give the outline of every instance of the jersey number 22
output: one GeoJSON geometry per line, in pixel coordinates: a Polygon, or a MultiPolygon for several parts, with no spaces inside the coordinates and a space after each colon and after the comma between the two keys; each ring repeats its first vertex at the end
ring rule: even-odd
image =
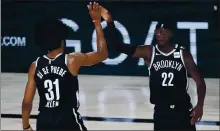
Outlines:
{"type": "Polygon", "coordinates": [[[173,86],[172,82],[174,75],[171,71],[170,73],[163,72],[162,75],[163,80],[162,85],[163,86],[173,86]],[[168,78],[168,83],[167,81],[168,78]]]}
{"type": "Polygon", "coordinates": [[[57,79],[53,82],[50,80],[45,80],[44,83],[44,87],[49,89],[47,89],[48,91],[49,92],[45,94],[47,100],[50,101],[55,99],[53,88],[55,87],[56,99],[57,100],[61,99],[60,98],[59,87],[59,80],[57,79]]]}

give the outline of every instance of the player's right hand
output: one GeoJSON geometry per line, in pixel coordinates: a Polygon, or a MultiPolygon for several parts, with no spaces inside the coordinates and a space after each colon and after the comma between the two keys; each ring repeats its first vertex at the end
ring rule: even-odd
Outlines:
{"type": "Polygon", "coordinates": [[[200,121],[202,119],[203,113],[203,104],[202,106],[200,105],[196,105],[194,109],[193,108],[192,112],[190,116],[192,117],[190,123],[192,124],[190,125],[195,125],[195,123],[200,121]]]}
{"type": "Polygon", "coordinates": [[[102,6],[101,7],[101,15],[105,21],[110,22],[112,22],[112,17],[110,13],[107,9],[102,6]]]}
{"type": "Polygon", "coordinates": [[[95,2],[93,4],[90,2],[88,6],[87,4],[88,10],[89,8],[89,13],[93,21],[96,20],[101,20],[101,9],[99,4],[95,2]]]}

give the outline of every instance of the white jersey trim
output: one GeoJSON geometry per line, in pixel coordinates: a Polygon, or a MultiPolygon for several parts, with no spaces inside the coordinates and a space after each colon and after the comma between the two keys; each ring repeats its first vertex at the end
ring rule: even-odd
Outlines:
{"type": "Polygon", "coordinates": [[[186,66],[184,61],[183,52],[181,48],[180,51],[181,60],[185,68],[186,72],[186,78],[187,82],[186,89],[187,91],[189,87],[188,75],[186,66]]]}
{"type": "Polygon", "coordinates": [[[43,57],[51,61],[53,61],[61,55],[63,54],[61,53],[59,53],[56,57],[52,59],[47,57],[45,54],[43,57]]]}
{"type": "Polygon", "coordinates": [[[81,131],[82,131],[82,127],[78,120],[78,119],[75,109],[73,107],[73,111],[76,121],[76,122],[79,126],[81,131]]]}
{"type": "Polygon", "coordinates": [[[149,72],[149,76],[150,74],[150,70],[154,60],[155,54],[155,47],[153,45],[152,50],[152,52],[150,64],[148,68],[149,72]]]}
{"type": "Polygon", "coordinates": [[[185,61],[184,63],[183,52],[181,48],[180,51],[181,60],[185,68],[186,68],[185,61]]]}
{"type": "Polygon", "coordinates": [[[175,48],[171,51],[169,53],[165,53],[160,50],[159,49],[157,44],[156,47],[156,48],[162,55],[167,56],[168,56],[175,52],[175,51],[178,46],[179,45],[175,44],[175,48]]]}
{"type": "Polygon", "coordinates": [[[65,56],[65,65],[67,65],[67,53],[65,56]]]}
{"type": "Polygon", "coordinates": [[[35,66],[37,67],[38,61],[40,57],[39,56],[35,62],[35,66]]]}

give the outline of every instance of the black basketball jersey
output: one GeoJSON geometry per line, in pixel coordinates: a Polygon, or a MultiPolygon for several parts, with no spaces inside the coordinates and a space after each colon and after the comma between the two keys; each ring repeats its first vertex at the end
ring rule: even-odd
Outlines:
{"type": "Polygon", "coordinates": [[[68,70],[67,65],[67,54],[61,53],[54,58],[52,59],[49,58],[45,55],[41,57],[39,57],[36,61],[36,66],[35,79],[38,92],[40,99],[39,107],[39,111],[46,110],[69,110],[73,108],[78,109],[79,105],[78,94],[79,96],[78,80],[77,76],[73,76],[68,70]]]}
{"type": "Polygon", "coordinates": [[[186,67],[185,67],[183,58],[182,51],[183,48],[178,46],[179,45],[175,45],[175,47],[171,52],[167,53],[165,53],[159,50],[157,45],[153,48],[151,60],[151,63],[149,67],[149,72],[150,78],[149,82],[150,88],[150,100],[152,104],[176,104],[180,102],[188,103],[190,102],[190,98],[188,94],[187,93],[188,85],[187,72],[186,67]]]}

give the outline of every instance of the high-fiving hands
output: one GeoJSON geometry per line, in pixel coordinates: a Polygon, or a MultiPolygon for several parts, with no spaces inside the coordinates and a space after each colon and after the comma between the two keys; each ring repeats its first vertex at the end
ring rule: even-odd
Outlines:
{"type": "Polygon", "coordinates": [[[101,7],[98,3],[94,2],[92,5],[91,1],[88,6],[87,4],[88,10],[89,8],[89,13],[93,21],[93,22],[98,21],[102,20],[101,19],[101,7]]]}
{"type": "Polygon", "coordinates": [[[89,13],[93,21],[100,21],[101,17],[101,15],[103,19],[108,22],[112,22],[112,18],[110,12],[105,8],[101,6],[96,2],[92,3],[90,2],[88,6],[87,4],[88,10],[89,8],[89,13]]]}

